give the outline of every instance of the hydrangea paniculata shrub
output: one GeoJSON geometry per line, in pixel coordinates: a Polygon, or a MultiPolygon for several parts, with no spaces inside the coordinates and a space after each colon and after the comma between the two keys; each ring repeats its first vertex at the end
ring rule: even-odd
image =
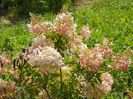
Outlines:
{"type": "MultiPolygon", "coordinates": [[[[88,40],[91,35],[91,31],[87,25],[85,25],[81,28],[80,32],[77,32],[77,25],[74,20],[72,13],[65,11],[67,12],[62,12],[57,15],[53,21],[44,21],[35,15],[31,14],[31,20],[28,25],[29,31],[36,37],[32,41],[31,45],[22,53],[21,53],[19,57],[15,59],[13,66],[16,67],[17,71],[15,78],[15,87],[14,91],[15,97],[19,97],[23,98],[25,93],[25,98],[31,98],[39,97],[43,99],[47,99],[56,98],[63,99],[67,98],[78,99],[82,98],[85,99],[94,98],[99,99],[110,92],[112,88],[114,80],[111,75],[114,70],[121,72],[127,72],[128,68],[131,63],[131,60],[128,54],[124,53],[113,56],[112,43],[105,37],[102,42],[103,43],[95,44],[94,48],[88,48],[86,43],[84,43],[84,40],[88,40]],[[111,65],[111,68],[108,68],[108,65],[111,65]]],[[[1,74],[5,72],[1,64],[0,71],[1,74]]],[[[0,83],[4,85],[4,81],[0,79],[0,83]]],[[[5,89],[10,89],[8,85],[5,89]]],[[[8,63],[6,60],[4,63],[8,63]]],[[[3,65],[3,60],[2,63],[3,65]]]]}
{"type": "MultiPolygon", "coordinates": [[[[92,48],[89,49],[85,43],[84,42],[85,39],[89,40],[89,39],[91,32],[88,26],[84,26],[82,27],[80,32],[78,33],[76,29],[77,25],[74,21],[74,19],[71,13],[69,12],[61,12],[56,16],[54,21],[52,22],[39,22],[35,24],[34,20],[31,20],[30,24],[29,25],[28,24],[30,32],[34,34],[32,35],[37,34],[37,38],[33,40],[32,46],[27,50],[30,50],[30,54],[25,53],[26,58],[27,62],[31,65],[35,65],[40,67],[41,71],[49,71],[47,72],[53,71],[52,66],[55,66],[60,68],[61,69],[57,69],[53,68],[57,71],[61,70],[60,71],[59,75],[61,75],[60,78],[61,82],[61,86],[63,86],[63,83],[67,85],[65,82],[65,79],[62,79],[67,77],[67,81],[68,80],[74,75],[83,75],[84,80],[79,79],[75,80],[78,82],[74,85],[77,86],[72,90],[76,90],[81,92],[81,93],[78,93],[80,98],[81,97],[83,98],[87,97],[87,94],[82,95],[80,94],[84,92],[82,92],[82,87],[85,86],[89,85],[90,89],[90,94],[92,90],[97,93],[97,89],[99,89],[99,93],[106,94],[112,89],[113,82],[113,78],[106,69],[102,74],[101,72],[101,77],[99,76],[97,77],[95,76],[99,74],[99,70],[104,62],[105,59],[112,58],[112,69],[113,67],[112,72],[115,68],[115,70],[122,71],[127,71],[128,66],[132,63],[128,55],[124,54],[126,56],[124,57],[118,55],[113,57],[113,53],[111,48],[112,46],[112,42],[111,42],[106,38],[103,39],[102,43],[97,44],[92,48]],[[92,78],[96,78],[96,79],[96,81],[92,82],[89,81],[85,76],[92,76],[91,79],[92,78]],[[76,70],[79,70],[83,72],[80,74],[76,74],[76,70]],[[65,73],[64,69],[68,72],[69,69],[69,75],[70,76],[66,76],[67,73],[65,73]],[[94,74],[93,76],[92,75],[87,75],[88,72],[94,74]],[[93,86],[94,82],[97,85],[93,86]],[[101,79],[101,81],[99,80],[97,79],[101,79]],[[69,60],[70,62],[67,61],[69,60]]],[[[35,18],[36,17],[32,16],[31,19],[35,18]]],[[[95,97],[94,93],[93,95],[92,93],[92,97],[95,97]]],[[[58,80],[58,76],[56,79],[58,80]]],[[[51,95],[52,97],[52,93],[51,91],[51,95]]]]}

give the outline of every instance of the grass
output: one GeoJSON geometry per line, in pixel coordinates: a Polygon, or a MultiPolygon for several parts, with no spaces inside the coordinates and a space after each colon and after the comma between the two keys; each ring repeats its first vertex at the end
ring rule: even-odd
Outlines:
{"type": "Polygon", "coordinates": [[[0,31],[0,48],[2,52],[5,52],[9,54],[14,57],[21,52],[22,52],[22,49],[26,48],[31,40],[31,36],[32,37],[28,31],[28,29],[26,25],[27,24],[21,23],[17,23],[16,25],[8,26],[1,26],[0,31]]]}
{"type": "Polygon", "coordinates": [[[133,4],[132,0],[98,0],[98,1],[91,5],[91,7],[86,6],[85,8],[84,6],[75,11],[74,15],[76,19],[76,21],[81,27],[84,23],[85,24],[89,25],[92,31],[92,35],[89,41],[88,40],[88,44],[92,44],[87,46],[93,46],[93,44],[99,42],[105,37],[107,38],[114,43],[114,47],[113,49],[118,52],[120,50],[124,50],[129,47],[129,48],[133,49],[133,27],[133,14],[132,16],[133,10],[133,4]]]}
{"type": "MultiPolygon", "coordinates": [[[[90,39],[87,42],[88,47],[92,47],[97,43],[101,42],[104,37],[108,38],[108,39],[114,43],[113,47],[114,55],[116,52],[120,52],[127,49],[133,49],[133,1],[131,0],[96,0],[96,1],[89,5],[79,6],[81,7],[76,8],[73,14],[78,25],[78,29],[83,25],[89,25],[90,28],[92,32],[90,39]]],[[[9,26],[4,25],[0,25],[0,47],[1,51],[4,51],[14,56],[15,57],[18,53],[22,51],[22,49],[27,47],[29,42],[30,42],[32,37],[27,28],[26,23],[21,22],[15,25],[9,26]]],[[[115,72],[111,75],[113,75],[115,79],[121,79],[120,81],[116,82],[113,86],[113,90],[106,97],[105,95],[105,99],[114,99],[123,99],[127,98],[127,95],[130,95],[124,92],[125,89],[129,89],[133,90],[133,65],[132,65],[127,73],[117,73],[115,72]]],[[[50,19],[54,18],[50,15],[46,15],[46,19],[50,19]]],[[[132,92],[131,91],[131,96],[133,97],[132,92]]]]}

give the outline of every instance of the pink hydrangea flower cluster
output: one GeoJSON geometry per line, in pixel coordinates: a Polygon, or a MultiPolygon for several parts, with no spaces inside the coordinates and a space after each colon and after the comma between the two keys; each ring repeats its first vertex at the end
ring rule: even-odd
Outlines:
{"type": "Polygon", "coordinates": [[[0,56],[0,74],[1,74],[5,73],[4,66],[12,66],[12,63],[10,59],[4,56],[0,56]]]}
{"type": "Polygon", "coordinates": [[[33,33],[35,35],[39,35],[46,32],[50,32],[53,31],[53,23],[51,22],[45,22],[47,21],[43,22],[41,21],[41,17],[37,16],[33,15],[35,14],[30,13],[31,19],[30,17],[31,20],[29,25],[28,23],[28,27],[31,33],[33,33]]]}
{"type": "Polygon", "coordinates": [[[113,79],[111,75],[107,72],[101,74],[101,78],[102,82],[100,86],[100,88],[106,95],[110,90],[111,92],[113,81],[113,79]]]}
{"type": "Polygon", "coordinates": [[[37,20],[40,20],[35,18],[37,17],[32,15],[31,17],[31,21],[29,25],[28,23],[28,25],[30,32],[36,35],[39,35],[43,33],[50,32],[56,32],[62,35],[70,37],[73,36],[76,31],[76,26],[77,26],[74,22],[74,20],[71,14],[72,13],[67,12],[63,12],[59,14],[58,14],[55,19],[54,22],[41,22],[37,20]]]}
{"type": "Polygon", "coordinates": [[[111,56],[112,55],[112,51],[109,47],[109,43],[107,39],[103,39],[103,43],[100,45],[101,44],[96,44],[94,48],[90,50],[89,50],[86,52],[82,52],[79,56],[80,60],[79,58],[81,66],[85,69],[96,71],[100,66],[103,61],[104,57],[107,56],[111,56]]]}
{"type": "Polygon", "coordinates": [[[79,58],[82,69],[83,68],[86,70],[92,71],[96,71],[99,67],[102,62],[103,58],[100,54],[96,54],[96,53],[90,50],[91,51],[89,51],[85,53],[80,54],[79,58]]]}
{"type": "Polygon", "coordinates": [[[74,19],[71,14],[72,13],[67,12],[63,12],[59,14],[58,14],[55,19],[54,22],[54,24],[56,32],[61,34],[62,35],[70,37],[73,37],[74,33],[76,33],[76,26],[78,26],[74,23],[74,19]]]}
{"type": "Polygon", "coordinates": [[[54,25],[50,22],[45,22],[37,24],[33,24],[32,22],[29,24],[28,25],[30,32],[36,35],[39,35],[46,32],[50,32],[53,31],[53,26],[51,25],[54,25]]]}
{"type": "Polygon", "coordinates": [[[0,65],[1,67],[5,65],[8,66],[12,66],[12,61],[8,58],[4,56],[0,56],[0,65]]]}
{"type": "Polygon", "coordinates": [[[104,38],[102,42],[102,44],[96,44],[94,48],[93,47],[93,51],[97,54],[99,54],[103,57],[111,57],[112,55],[112,49],[110,48],[112,44],[112,43],[109,42],[107,38],[104,38]]]}
{"type": "Polygon", "coordinates": [[[130,66],[131,62],[131,59],[124,53],[119,53],[121,54],[117,54],[117,55],[113,57],[112,61],[112,65],[115,70],[120,71],[126,72],[127,71],[129,66],[130,66]]]}
{"type": "Polygon", "coordinates": [[[7,84],[9,83],[7,83],[2,79],[0,79],[0,88],[5,89],[6,89],[7,92],[12,93],[14,91],[14,87],[15,88],[13,83],[7,84]]]}
{"type": "Polygon", "coordinates": [[[4,71],[3,67],[0,67],[0,74],[4,73],[4,71]]]}
{"type": "Polygon", "coordinates": [[[0,67],[0,74],[4,73],[4,71],[3,67],[0,67]]]}

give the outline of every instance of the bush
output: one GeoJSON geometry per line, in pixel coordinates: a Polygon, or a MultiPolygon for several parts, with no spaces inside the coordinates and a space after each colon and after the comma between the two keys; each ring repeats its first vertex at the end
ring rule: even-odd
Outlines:
{"type": "Polygon", "coordinates": [[[3,0],[1,1],[0,2],[0,6],[1,12],[0,10],[0,15],[9,15],[11,17],[21,17],[19,18],[27,17],[29,14],[29,12],[38,13],[39,13],[43,14],[48,12],[53,13],[57,13],[63,8],[63,4],[64,5],[70,6],[66,8],[69,8],[70,7],[72,2],[70,1],[72,0],[3,0]]]}
{"type": "Polygon", "coordinates": [[[38,17],[31,14],[31,21],[28,25],[30,32],[36,37],[32,41],[31,45],[23,52],[16,58],[12,59],[13,63],[9,59],[2,56],[0,57],[1,63],[0,71],[1,75],[0,83],[0,88],[2,89],[0,93],[2,98],[6,98],[11,97],[15,99],[18,98],[37,98],[48,99],[55,98],[63,99],[67,98],[71,99],[94,98],[98,99],[102,97],[111,91],[111,89],[114,89],[113,85],[122,80],[120,78],[116,79],[114,74],[118,72],[122,73],[126,73],[130,70],[129,66],[131,65],[131,60],[129,56],[132,55],[132,51],[128,50],[114,55],[111,47],[114,45],[110,42],[105,37],[101,43],[97,44],[92,48],[88,48],[85,42],[89,39],[91,31],[88,26],[83,26],[80,30],[80,32],[77,32],[76,27],[77,26],[70,12],[60,12],[56,17],[53,22],[43,21],[38,17]],[[11,67],[13,70],[12,65],[14,68],[14,72],[11,72],[11,67]]]}

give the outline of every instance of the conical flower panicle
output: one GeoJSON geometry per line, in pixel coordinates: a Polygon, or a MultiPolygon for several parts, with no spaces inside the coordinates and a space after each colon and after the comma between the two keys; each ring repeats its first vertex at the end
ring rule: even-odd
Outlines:
{"type": "Polygon", "coordinates": [[[106,94],[111,91],[113,82],[113,78],[112,77],[108,72],[103,73],[101,74],[101,78],[102,82],[100,86],[99,86],[102,92],[104,92],[106,94]]]}
{"type": "Polygon", "coordinates": [[[131,64],[131,60],[129,56],[128,54],[127,56],[127,54],[123,52],[124,53],[120,53],[113,57],[112,60],[112,68],[118,71],[120,71],[127,72],[129,67],[131,64]]]}
{"type": "Polygon", "coordinates": [[[54,30],[54,28],[52,27],[54,27],[52,22],[44,21],[43,23],[41,17],[34,15],[30,13],[31,17],[30,20],[30,24],[28,24],[29,31],[33,34],[38,36],[39,35],[43,34],[41,33],[49,32],[53,32],[54,30]]]}
{"type": "Polygon", "coordinates": [[[80,54],[79,57],[81,67],[85,69],[86,70],[92,71],[96,71],[100,66],[103,60],[103,57],[99,54],[96,53],[91,50],[88,51],[88,52],[80,54]]]}
{"type": "Polygon", "coordinates": [[[93,49],[94,52],[101,55],[103,57],[111,57],[112,55],[112,49],[110,48],[112,44],[112,43],[107,40],[107,38],[104,38],[102,42],[102,44],[95,44],[95,47],[93,49]]]}
{"type": "Polygon", "coordinates": [[[74,19],[72,15],[70,14],[72,13],[66,12],[63,12],[59,13],[56,17],[54,22],[55,30],[56,32],[60,34],[68,37],[72,37],[76,31],[76,24],[74,23],[74,19]]]}
{"type": "Polygon", "coordinates": [[[54,47],[54,46],[53,42],[52,44],[50,40],[45,37],[47,36],[41,35],[37,36],[39,37],[34,38],[32,44],[31,48],[34,49],[38,47],[40,47],[49,46],[54,47]]]}
{"type": "Polygon", "coordinates": [[[29,57],[28,62],[29,64],[38,66],[43,65],[50,66],[54,65],[54,66],[58,65],[56,66],[62,66],[62,61],[60,60],[61,58],[61,54],[60,56],[59,52],[56,52],[58,51],[53,48],[48,46],[42,48],[40,47],[33,50],[32,54],[28,55],[28,59],[29,57]]]}
{"type": "Polygon", "coordinates": [[[53,26],[54,25],[50,22],[41,22],[43,23],[33,24],[28,24],[28,25],[30,32],[34,34],[35,35],[41,35],[41,34],[46,32],[50,32],[54,31],[53,26]]]}

